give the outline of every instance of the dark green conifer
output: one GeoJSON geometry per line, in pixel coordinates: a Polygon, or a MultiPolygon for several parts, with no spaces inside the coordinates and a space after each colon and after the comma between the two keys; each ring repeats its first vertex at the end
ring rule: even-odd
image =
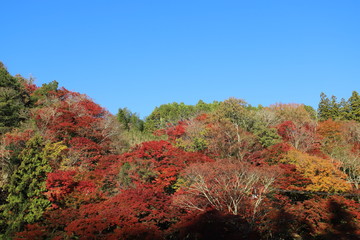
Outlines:
{"type": "Polygon", "coordinates": [[[45,181],[46,179],[47,173],[51,171],[51,168],[48,161],[52,152],[47,151],[46,148],[50,146],[45,146],[41,136],[35,136],[26,143],[26,146],[19,156],[21,163],[20,165],[11,176],[10,181],[7,187],[8,196],[4,205],[0,206],[0,226],[7,226],[2,233],[4,235],[2,236],[0,231],[0,237],[7,237],[11,237],[12,233],[22,230],[23,226],[28,223],[33,223],[40,219],[44,211],[50,204],[49,200],[43,194],[46,189],[45,181]]]}
{"type": "Polygon", "coordinates": [[[322,92],[320,96],[320,102],[318,108],[318,116],[321,121],[324,121],[330,118],[331,118],[331,103],[329,99],[326,95],[326,94],[322,92]]]}
{"type": "Polygon", "coordinates": [[[4,133],[8,131],[13,127],[19,126],[20,122],[26,119],[26,111],[25,104],[26,95],[25,91],[18,78],[11,76],[7,70],[0,61],[0,134],[4,133]]]}
{"type": "Polygon", "coordinates": [[[360,97],[358,93],[359,92],[353,91],[352,94],[353,95],[349,98],[348,102],[350,110],[349,113],[349,118],[350,120],[354,120],[360,122],[360,97]]]}
{"type": "Polygon", "coordinates": [[[348,102],[343,98],[342,98],[339,104],[339,118],[342,120],[347,120],[349,119],[350,107],[348,102]]]}

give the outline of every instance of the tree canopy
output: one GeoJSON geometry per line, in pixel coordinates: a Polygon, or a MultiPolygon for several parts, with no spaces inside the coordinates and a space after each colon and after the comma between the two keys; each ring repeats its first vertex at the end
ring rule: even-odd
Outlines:
{"type": "Polygon", "coordinates": [[[360,234],[360,96],[355,90],[347,101],[321,94],[318,111],[303,104],[281,104],[253,107],[244,100],[233,97],[220,102],[206,103],[200,100],[195,106],[182,103],[172,103],[159,106],[145,119],[125,108],[120,108],[117,114],[113,115],[85,95],[67,90],[54,81],[39,87],[20,76],[11,76],[4,66],[0,65],[0,239],[228,239],[357,239],[360,234]]]}

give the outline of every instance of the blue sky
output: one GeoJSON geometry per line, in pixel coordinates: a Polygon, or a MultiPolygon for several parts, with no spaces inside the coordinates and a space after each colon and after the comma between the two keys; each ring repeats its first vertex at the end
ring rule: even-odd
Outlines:
{"type": "Polygon", "coordinates": [[[265,106],[279,102],[286,103],[303,103],[317,108],[320,92],[347,99],[353,90],[360,91],[360,1],[355,0],[331,1],[281,0],[228,1],[194,0],[140,1],[134,0],[112,1],[84,1],[14,0],[1,3],[0,59],[12,74],[19,73],[25,77],[34,76],[38,85],[55,80],[68,89],[86,94],[111,112],[116,113],[119,107],[127,107],[144,118],[157,106],[175,101],[194,105],[200,98],[206,102],[221,101],[230,97],[242,98],[252,105],[261,104],[265,106]]]}

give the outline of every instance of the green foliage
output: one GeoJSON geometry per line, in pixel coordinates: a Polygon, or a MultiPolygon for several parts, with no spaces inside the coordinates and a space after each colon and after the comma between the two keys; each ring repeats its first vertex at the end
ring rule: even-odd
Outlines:
{"type": "Polygon", "coordinates": [[[203,137],[195,137],[193,140],[193,145],[191,150],[195,152],[200,151],[202,151],[206,149],[208,144],[206,139],[203,137]]]}
{"type": "Polygon", "coordinates": [[[278,134],[276,129],[267,127],[265,125],[258,122],[251,131],[257,136],[259,141],[262,146],[266,148],[270,146],[274,145],[281,142],[281,138],[278,134]]]}
{"type": "Polygon", "coordinates": [[[141,133],[144,129],[144,121],[139,118],[139,117],[136,113],[132,113],[129,109],[125,108],[121,108],[118,110],[117,117],[118,121],[120,122],[123,128],[124,129],[129,131],[130,130],[134,130],[141,131],[141,133]]]}
{"type": "Polygon", "coordinates": [[[122,165],[122,166],[119,172],[118,177],[119,182],[121,187],[125,189],[129,188],[131,186],[132,182],[131,177],[129,175],[129,171],[131,168],[131,167],[130,163],[126,162],[122,165]]]}
{"type": "Polygon", "coordinates": [[[0,134],[8,131],[13,127],[17,127],[24,118],[25,120],[24,114],[25,112],[24,105],[18,91],[15,90],[11,88],[0,87],[0,134]]]}
{"type": "Polygon", "coordinates": [[[48,173],[52,170],[49,163],[50,160],[58,158],[64,148],[59,143],[51,144],[52,143],[45,144],[41,136],[35,136],[26,143],[26,146],[19,156],[21,163],[20,165],[11,177],[10,182],[7,186],[8,196],[5,204],[1,206],[1,225],[6,225],[6,231],[2,232],[4,235],[9,237],[14,232],[21,230],[26,223],[33,223],[37,221],[41,218],[44,210],[51,204],[43,194],[46,190],[45,181],[48,173]]]}
{"type": "Polygon", "coordinates": [[[360,122],[360,98],[359,94],[355,91],[353,91],[352,94],[353,95],[349,98],[348,103],[350,109],[349,110],[349,120],[354,120],[360,122]]]}
{"type": "Polygon", "coordinates": [[[317,114],[316,110],[312,107],[308,105],[304,105],[305,110],[309,113],[311,118],[314,120],[318,119],[317,118],[317,114]]]}
{"type": "Polygon", "coordinates": [[[321,93],[320,98],[321,98],[320,101],[318,108],[318,115],[320,120],[326,120],[332,117],[331,114],[331,108],[330,104],[331,104],[329,99],[328,98],[325,93],[321,93]]]}
{"type": "Polygon", "coordinates": [[[7,132],[12,128],[19,126],[20,122],[26,119],[26,102],[28,98],[24,89],[19,79],[10,75],[2,63],[0,61],[0,134],[7,132]]]}
{"type": "Polygon", "coordinates": [[[199,100],[197,104],[195,106],[196,111],[198,111],[198,113],[205,113],[214,111],[220,104],[219,102],[215,101],[212,102],[214,103],[210,103],[208,104],[203,101],[204,100],[199,100]]]}
{"type": "Polygon", "coordinates": [[[338,104],[336,96],[332,96],[330,101],[323,92],[321,95],[321,99],[319,105],[318,112],[319,118],[322,122],[330,118],[334,120],[338,119],[345,120],[354,120],[360,122],[360,98],[359,94],[355,91],[353,91],[351,96],[346,102],[343,98],[338,104]]]}
{"type": "Polygon", "coordinates": [[[124,150],[128,149],[142,143],[143,142],[161,140],[163,140],[167,137],[165,136],[157,136],[152,133],[146,131],[130,130],[122,133],[122,136],[124,140],[127,144],[126,148],[124,150]]]}
{"type": "Polygon", "coordinates": [[[44,99],[49,96],[50,93],[55,92],[58,90],[58,82],[54,80],[55,81],[53,81],[49,83],[45,83],[41,85],[43,86],[35,90],[31,97],[33,102],[36,102],[41,99],[44,99]]]}
{"type": "Polygon", "coordinates": [[[208,147],[208,142],[206,138],[206,132],[204,129],[203,131],[186,133],[190,136],[186,136],[186,138],[180,138],[176,139],[176,147],[178,147],[185,150],[185,151],[194,152],[200,152],[206,150],[208,147]]]}
{"type": "Polygon", "coordinates": [[[348,101],[347,101],[343,98],[342,98],[338,106],[339,106],[339,111],[340,119],[342,120],[351,119],[350,112],[350,106],[348,101]]]}
{"type": "Polygon", "coordinates": [[[256,112],[262,109],[262,106],[257,107],[253,107],[244,101],[240,99],[231,98],[221,103],[217,110],[215,112],[216,117],[219,120],[223,119],[227,119],[237,126],[247,131],[252,133],[256,136],[263,147],[268,147],[275,144],[280,142],[281,137],[277,133],[276,128],[270,128],[260,117],[256,115],[256,112]]]}
{"type": "Polygon", "coordinates": [[[225,119],[229,120],[236,125],[246,130],[250,129],[254,123],[251,114],[253,113],[249,110],[249,106],[244,100],[240,99],[232,98],[230,98],[220,103],[219,107],[217,109],[214,114],[218,121],[219,120],[225,119]]]}
{"type": "Polygon", "coordinates": [[[180,121],[186,120],[196,116],[201,113],[206,113],[214,111],[221,103],[215,101],[208,104],[200,100],[196,105],[187,105],[183,103],[179,103],[173,102],[175,103],[164,104],[159,107],[156,107],[154,111],[146,118],[145,125],[145,130],[151,132],[155,130],[160,129],[166,128],[169,124],[172,125],[176,124],[180,121]]]}
{"type": "Polygon", "coordinates": [[[7,87],[12,88],[16,90],[20,90],[21,86],[21,85],[16,78],[10,75],[3,63],[0,62],[0,87],[7,87]]]}
{"type": "Polygon", "coordinates": [[[278,104],[268,107],[254,107],[239,99],[231,98],[222,102],[215,102],[208,104],[201,100],[195,105],[180,103],[164,104],[154,110],[144,123],[138,115],[125,108],[120,109],[115,117],[83,95],[59,88],[56,80],[39,88],[18,76],[11,76],[0,62],[0,131],[9,133],[0,136],[0,173],[3,179],[0,186],[0,239],[164,239],[202,238],[217,233],[224,237],[223,233],[229,233],[228,228],[213,228],[208,235],[189,235],[183,226],[189,226],[196,231],[203,225],[208,229],[217,224],[208,215],[200,226],[197,220],[216,209],[222,223],[234,223],[236,234],[231,238],[242,239],[293,239],[300,235],[304,239],[349,239],[360,234],[360,224],[359,204],[353,201],[359,193],[360,111],[360,95],[354,91],[349,99],[338,102],[335,96],[329,98],[322,92],[319,107],[319,119],[313,107],[297,104],[278,104]],[[327,194],[345,196],[333,198],[329,203],[327,194]],[[259,231],[259,235],[249,236],[249,230],[259,231]],[[34,107],[31,116],[26,114],[30,107],[34,107]],[[342,231],[343,237],[335,238],[342,231]],[[168,141],[153,141],[166,138],[168,141]]]}

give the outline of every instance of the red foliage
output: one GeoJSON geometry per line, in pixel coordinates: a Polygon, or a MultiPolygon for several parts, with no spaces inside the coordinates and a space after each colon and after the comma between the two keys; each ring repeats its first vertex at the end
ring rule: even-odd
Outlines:
{"type": "Polygon", "coordinates": [[[201,121],[202,122],[208,119],[208,114],[204,113],[199,115],[194,119],[197,121],[201,121]]]}
{"type": "MultiPolygon", "coordinates": [[[[196,229],[215,222],[221,224],[220,232],[230,226],[221,221],[226,219],[237,233],[237,238],[246,227],[256,229],[267,230],[273,238],[291,239],[297,234],[305,238],[324,238],[336,236],[340,239],[360,235],[360,206],[355,201],[338,196],[328,197],[311,195],[304,191],[311,181],[300,172],[302,166],[279,163],[289,151],[296,148],[299,158],[315,159],[308,156],[304,152],[325,158],[320,149],[330,151],[335,146],[351,144],[352,154],[357,154],[360,150],[356,123],[341,123],[330,120],[321,122],[316,136],[314,126],[306,111],[290,106],[290,110],[278,109],[278,116],[285,121],[276,127],[284,142],[262,149],[255,136],[229,121],[222,119],[216,122],[203,113],[190,121],[181,121],[176,125],[155,132],[155,134],[167,134],[169,141],[154,141],[142,143],[127,153],[120,155],[111,155],[110,135],[116,135],[105,120],[108,113],[101,107],[85,96],[62,88],[46,95],[33,110],[33,117],[40,134],[52,143],[62,141],[67,147],[57,165],[52,163],[53,159],[49,159],[53,172],[49,173],[46,180],[47,196],[52,205],[44,214],[42,219],[36,224],[27,225],[24,231],[17,234],[15,239],[154,239],[165,238],[165,234],[177,231],[173,224],[187,228],[192,224],[196,229]],[[200,148],[187,148],[195,151],[200,149],[215,156],[228,157],[233,160],[214,160],[198,152],[187,152],[175,147],[171,143],[187,146],[193,144],[197,138],[202,144],[200,148]],[[181,203],[181,209],[173,207],[172,203],[181,203]],[[303,114],[298,117],[291,113],[296,111],[303,114]],[[196,221],[190,221],[190,217],[196,217],[196,221]],[[264,215],[262,223],[259,215],[264,215]]],[[[2,158],[20,162],[19,154],[36,130],[8,132],[3,139],[2,158]]],[[[26,84],[26,90],[30,95],[38,88],[34,85],[26,84]]],[[[202,232],[195,236],[213,236],[202,232]]]]}
{"type": "Polygon", "coordinates": [[[40,225],[35,223],[36,224],[28,224],[23,232],[20,232],[16,234],[15,240],[22,240],[26,239],[28,240],[43,239],[46,235],[46,227],[40,225]]]}
{"type": "Polygon", "coordinates": [[[303,228],[307,229],[312,235],[325,235],[329,234],[333,235],[340,234],[349,234],[350,239],[352,239],[350,235],[355,234],[359,237],[360,230],[358,211],[360,205],[355,203],[354,201],[348,200],[339,196],[337,197],[332,197],[328,199],[315,198],[299,203],[291,208],[289,212],[295,216],[299,224],[303,225],[303,228]],[[341,228],[351,228],[347,231],[341,233],[341,228]]]}
{"type": "Polygon", "coordinates": [[[28,129],[22,132],[17,131],[5,134],[4,139],[4,144],[8,146],[12,145],[17,146],[16,148],[21,148],[20,146],[24,146],[27,141],[33,136],[34,132],[34,130],[30,129],[28,129]]]}
{"type": "Polygon", "coordinates": [[[257,154],[252,156],[253,160],[253,161],[258,162],[260,163],[265,162],[269,164],[276,164],[283,158],[284,154],[285,154],[292,148],[289,144],[282,142],[269,147],[270,148],[263,149],[262,151],[258,151],[257,154]]]}
{"type": "Polygon", "coordinates": [[[8,133],[6,133],[4,137],[1,140],[0,155],[0,159],[3,158],[14,158],[18,160],[19,160],[18,155],[22,150],[25,146],[27,141],[34,135],[34,130],[29,129],[21,132],[19,131],[15,131],[8,133]]]}
{"type": "Polygon", "coordinates": [[[296,170],[296,166],[291,164],[279,164],[280,169],[282,170],[282,174],[278,177],[275,184],[281,189],[292,190],[305,190],[305,187],[309,184],[311,184],[311,180],[307,178],[304,177],[301,173],[296,170]]]}
{"type": "Polygon", "coordinates": [[[270,234],[275,239],[297,238],[308,239],[340,239],[344,240],[351,239],[358,239],[360,232],[359,204],[352,200],[347,199],[341,196],[322,197],[316,196],[302,196],[305,200],[292,203],[279,194],[278,200],[269,210],[268,214],[262,220],[260,228],[263,232],[263,236],[270,234]]]}
{"type": "Polygon", "coordinates": [[[300,123],[295,124],[294,122],[290,121],[286,121],[277,126],[278,130],[278,134],[282,137],[284,141],[288,142],[294,147],[297,149],[301,150],[306,151],[313,148],[316,141],[315,128],[315,126],[314,126],[309,123],[299,124],[300,123]]]}
{"type": "Polygon", "coordinates": [[[187,123],[187,121],[179,121],[177,125],[173,125],[169,124],[168,128],[155,130],[153,134],[156,136],[158,136],[167,135],[170,142],[175,142],[175,140],[185,134],[187,123]]]}
{"type": "Polygon", "coordinates": [[[47,194],[49,200],[53,203],[53,208],[57,208],[59,205],[63,205],[63,201],[65,196],[72,192],[77,184],[76,180],[74,179],[75,171],[66,171],[56,170],[55,172],[49,173],[46,182],[46,186],[48,190],[48,192],[46,192],[46,196],[47,194]]]}
{"type": "Polygon", "coordinates": [[[100,141],[103,137],[101,134],[100,123],[106,112],[105,110],[83,95],[63,89],[54,93],[59,101],[55,101],[52,105],[38,109],[35,113],[35,118],[38,128],[43,131],[48,138],[59,141],[64,139],[66,140],[72,137],[85,137],[92,138],[97,141],[100,141]]]}
{"type": "Polygon", "coordinates": [[[166,130],[166,134],[168,135],[169,139],[169,141],[174,141],[178,138],[182,136],[185,132],[186,122],[182,121],[181,120],[178,124],[167,129],[166,130]]]}
{"type": "Polygon", "coordinates": [[[282,137],[284,141],[289,141],[294,137],[289,133],[296,130],[296,128],[295,124],[291,121],[286,121],[282,123],[278,126],[278,134],[282,137]]]}
{"type": "Polygon", "coordinates": [[[79,215],[76,220],[72,221],[65,229],[71,237],[77,236],[81,239],[127,239],[130,237],[136,237],[145,233],[148,238],[153,237],[159,234],[158,229],[167,225],[167,222],[170,217],[169,197],[162,194],[154,192],[149,189],[129,189],[101,203],[91,204],[81,206],[79,210],[79,215]]]}
{"type": "Polygon", "coordinates": [[[24,82],[24,86],[26,91],[29,95],[33,94],[35,90],[36,90],[40,87],[37,87],[35,84],[29,83],[24,82]]]}
{"type": "Polygon", "coordinates": [[[129,173],[133,182],[140,184],[150,184],[157,188],[160,192],[165,188],[169,187],[176,182],[178,173],[188,165],[192,163],[201,162],[211,162],[213,160],[203,154],[194,152],[186,152],[180,149],[173,147],[169,142],[163,141],[153,141],[149,142],[146,142],[140,145],[131,152],[123,154],[123,162],[129,162],[133,167],[129,173]]]}
{"type": "Polygon", "coordinates": [[[78,166],[82,166],[87,168],[88,169],[93,169],[93,167],[97,165],[97,164],[100,160],[103,153],[103,151],[100,145],[91,140],[87,138],[81,137],[74,137],[69,142],[70,149],[69,151],[71,156],[72,154],[73,158],[75,158],[72,164],[78,166]]]}

